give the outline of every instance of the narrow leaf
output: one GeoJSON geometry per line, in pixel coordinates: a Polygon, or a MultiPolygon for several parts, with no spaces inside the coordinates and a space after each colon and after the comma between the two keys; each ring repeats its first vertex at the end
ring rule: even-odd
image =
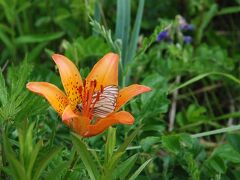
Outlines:
{"type": "Polygon", "coordinates": [[[135,55],[136,53],[137,46],[139,35],[141,25],[143,10],[144,10],[144,6],[145,0],[140,0],[139,3],[138,7],[137,14],[134,25],[133,30],[131,36],[130,45],[127,57],[127,61],[131,61],[135,55]]]}
{"type": "Polygon", "coordinates": [[[62,149],[60,148],[54,148],[52,149],[47,153],[45,155],[41,160],[37,167],[36,166],[36,170],[33,177],[33,180],[35,180],[39,179],[39,178],[41,175],[43,171],[51,161],[59,152],[62,149]]]}
{"type": "Polygon", "coordinates": [[[26,176],[23,164],[21,164],[17,158],[16,158],[14,154],[15,154],[9,143],[9,141],[5,134],[3,134],[3,145],[5,156],[6,154],[6,159],[7,159],[10,165],[10,169],[12,173],[11,175],[17,179],[22,180],[20,179],[25,179],[26,177],[26,176]]]}
{"type": "Polygon", "coordinates": [[[140,126],[134,131],[133,131],[131,135],[127,137],[122,145],[118,148],[117,153],[120,152],[124,152],[128,146],[136,136],[140,130],[142,126],[140,126]]]}
{"type": "Polygon", "coordinates": [[[29,163],[26,170],[27,171],[27,175],[29,178],[32,173],[33,167],[35,163],[37,156],[42,146],[43,142],[41,139],[34,147],[34,149],[31,154],[29,161],[29,163]]]}
{"type": "Polygon", "coordinates": [[[135,180],[145,167],[150,163],[152,159],[150,159],[148,160],[140,166],[137,170],[129,179],[130,180],[135,180]]]}
{"type": "Polygon", "coordinates": [[[172,93],[177,90],[185,87],[204,78],[208,76],[215,75],[223,76],[239,84],[240,84],[240,80],[232,75],[230,74],[219,72],[211,72],[207,73],[201,74],[189,80],[178,86],[174,88],[169,90],[169,93],[172,93]]]}
{"type": "Polygon", "coordinates": [[[96,166],[95,162],[92,157],[90,153],[87,148],[86,144],[83,142],[79,136],[73,133],[72,134],[72,141],[79,154],[79,155],[85,166],[91,179],[98,179],[99,175],[99,173],[96,166]]]}
{"type": "Polygon", "coordinates": [[[112,128],[109,128],[108,132],[107,141],[105,147],[105,160],[106,164],[111,158],[116,144],[116,129],[111,127],[112,128]]]}
{"type": "Polygon", "coordinates": [[[64,34],[64,32],[58,32],[49,34],[45,35],[47,34],[31,35],[24,35],[17,38],[16,41],[17,44],[34,43],[44,42],[54,40],[59,38],[63,36],[64,34]]]}
{"type": "Polygon", "coordinates": [[[114,179],[120,179],[118,178],[125,179],[126,175],[127,176],[134,165],[137,159],[138,155],[136,154],[130,157],[125,161],[119,165],[114,169],[113,174],[114,179]]]}

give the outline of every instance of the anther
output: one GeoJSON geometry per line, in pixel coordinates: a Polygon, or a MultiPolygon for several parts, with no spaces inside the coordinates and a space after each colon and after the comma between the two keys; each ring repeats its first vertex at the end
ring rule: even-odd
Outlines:
{"type": "Polygon", "coordinates": [[[97,82],[98,81],[94,80],[94,88],[96,88],[97,82]]]}

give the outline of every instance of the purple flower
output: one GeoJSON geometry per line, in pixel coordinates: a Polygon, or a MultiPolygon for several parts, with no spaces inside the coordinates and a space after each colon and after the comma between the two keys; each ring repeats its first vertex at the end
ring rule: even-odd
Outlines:
{"type": "Polygon", "coordinates": [[[156,40],[159,42],[163,40],[165,40],[169,38],[169,34],[168,30],[164,30],[160,32],[157,37],[156,40]]]}
{"type": "Polygon", "coordinates": [[[182,25],[180,26],[181,30],[186,31],[191,31],[195,28],[194,27],[192,24],[184,24],[186,25],[182,25]]]}
{"type": "Polygon", "coordinates": [[[187,23],[186,19],[179,15],[178,18],[180,29],[184,31],[190,31],[194,29],[194,26],[191,24],[187,23]]]}
{"type": "Polygon", "coordinates": [[[192,37],[190,36],[184,36],[183,39],[184,43],[189,44],[192,42],[192,37]]]}

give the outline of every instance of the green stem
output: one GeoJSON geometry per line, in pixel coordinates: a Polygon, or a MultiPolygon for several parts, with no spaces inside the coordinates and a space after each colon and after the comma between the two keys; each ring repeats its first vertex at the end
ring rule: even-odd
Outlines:
{"type": "Polygon", "coordinates": [[[226,127],[228,128],[223,128],[219,129],[206,132],[195,134],[190,136],[193,138],[197,138],[206,136],[218,134],[223,133],[229,132],[233,131],[240,130],[240,125],[235,125],[237,126],[226,127]]]}
{"type": "Polygon", "coordinates": [[[199,121],[195,123],[189,124],[181,128],[179,128],[180,131],[187,130],[185,129],[190,129],[197,126],[204,124],[209,124],[209,122],[218,121],[222,120],[236,117],[240,117],[240,112],[234,112],[232,113],[231,113],[220,116],[212,118],[211,117],[208,121],[204,120],[199,121]]]}
{"type": "Polygon", "coordinates": [[[178,86],[172,89],[169,89],[169,94],[170,94],[177,90],[185,87],[202,79],[208,76],[215,75],[217,75],[225,77],[239,84],[240,84],[240,80],[239,79],[235,77],[230,74],[219,72],[211,72],[207,73],[201,74],[193,78],[178,86]]]}

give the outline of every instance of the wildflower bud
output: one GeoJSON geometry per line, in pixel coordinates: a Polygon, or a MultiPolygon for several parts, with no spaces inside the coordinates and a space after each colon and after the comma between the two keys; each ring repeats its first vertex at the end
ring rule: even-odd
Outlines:
{"type": "Polygon", "coordinates": [[[164,30],[162,31],[161,31],[158,35],[156,39],[158,42],[165,40],[169,38],[169,34],[168,30],[164,30]]]}
{"type": "Polygon", "coordinates": [[[184,36],[183,39],[184,43],[189,44],[192,42],[192,37],[190,36],[184,36]]]}
{"type": "Polygon", "coordinates": [[[194,29],[194,26],[191,24],[187,23],[186,19],[181,16],[178,16],[179,25],[181,30],[186,31],[190,31],[194,29]]]}

